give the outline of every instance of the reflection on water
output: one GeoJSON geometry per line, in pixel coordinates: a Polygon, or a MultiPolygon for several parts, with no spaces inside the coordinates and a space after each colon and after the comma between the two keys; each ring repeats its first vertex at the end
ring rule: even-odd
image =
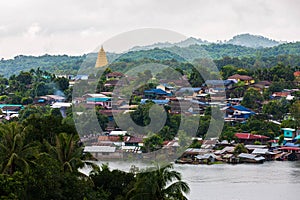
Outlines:
{"type": "Polygon", "coordinates": [[[189,198],[193,200],[210,199],[215,199],[230,200],[234,199],[247,200],[259,199],[268,200],[278,200],[299,198],[300,194],[300,162],[268,162],[261,165],[251,165],[247,164],[237,165],[225,165],[203,166],[177,166],[177,168],[183,175],[185,180],[190,184],[191,192],[189,198]]]}
{"type": "Polygon", "coordinates": [[[298,162],[292,163],[294,164],[291,171],[290,176],[291,174],[291,179],[294,181],[298,181],[299,184],[300,176],[300,161],[298,162]]]}
{"type": "MultiPolygon", "coordinates": [[[[189,199],[194,200],[245,200],[251,200],[255,199],[260,200],[273,200],[298,199],[300,195],[300,162],[267,162],[263,164],[250,164],[230,165],[226,164],[214,165],[175,165],[175,169],[181,172],[184,180],[188,183],[191,189],[191,193],[188,196],[189,199]]],[[[110,168],[115,169],[115,168],[128,171],[131,164],[126,164],[119,162],[110,162],[109,164],[110,168]]],[[[143,168],[147,165],[134,163],[138,167],[143,168]]],[[[87,172],[88,168],[83,171],[87,172]]]]}

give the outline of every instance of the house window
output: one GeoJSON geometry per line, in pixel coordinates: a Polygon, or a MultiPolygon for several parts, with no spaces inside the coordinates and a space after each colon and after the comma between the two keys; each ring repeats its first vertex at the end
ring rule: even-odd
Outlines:
{"type": "Polygon", "coordinates": [[[107,152],[102,152],[102,155],[109,155],[109,153],[107,152]]]}

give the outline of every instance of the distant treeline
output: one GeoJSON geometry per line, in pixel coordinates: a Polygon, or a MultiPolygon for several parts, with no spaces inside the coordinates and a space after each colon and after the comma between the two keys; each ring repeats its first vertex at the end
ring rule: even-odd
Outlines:
{"type": "MultiPolygon", "coordinates": [[[[193,63],[193,62],[205,59],[209,59],[214,61],[218,68],[231,64],[238,67],[247,68],[271,67],[276,65],[278,63],[282,63],[283,65],[298,66],[300,65],[300,42],[288,43],[269,48],[262,48],[258,49],[228,44],[192,45],[188,47],[173,47],[162,49],[155,48],[150,50],[132,51],[121,55],[112,53],[107,53],[108,59],[114,65],[110,68],[122,71],[127,70],[136,64],[165,61],[170,60],[175,60],[180,63],[185,62],[193,63]]],[[[76,74],[80,68],[81,73],[93,73],[97,54],[93,53],[80,56],[56,55],[30,56],[25,56],[21,55],[8,60],[2,59],[0,62],[0,73],[6,77],[17,74],[21,71],[27,71],[39,68],[42,70],[46,70],[51,73],[60,74],[76,74]]]]}

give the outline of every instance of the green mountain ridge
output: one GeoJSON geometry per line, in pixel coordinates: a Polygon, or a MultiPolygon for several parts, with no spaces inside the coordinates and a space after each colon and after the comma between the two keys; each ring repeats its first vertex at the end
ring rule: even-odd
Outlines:
{"type": "MultiPolygon", "coordinates": [[[[195,45],[191,45],[187,47],[180,47],[176,46],[162,49],[157,48],[148,50],[132,51],[122,54],[118,54],[107,52],[107,56],[110,63],[123,62],[131,62],[146,59],[163,61],[164,60],[170,60],[174,59],[180,62],[192,62],[196,59],[207,58],[214,60],[221,59],[225,57],[246,58],[262,59],[266,58],[290,55],[295,57],[300,55],[300,42],[296,42],[294,43],[287,43],[272,47],[258,49],[230,44],[217,44],[195,45]]],[[[31,69],[35,69],[39,68],[42,70],[46,70],[52,73],[59,74],[76,74],[79,69],[83,66],[90,70],[82,71],[88,73],[94,67],[97,55],[97,53],[92,53],[80,56],[56,55],[30,56],[19,55],[13,59],[5,60],[4,59],[0,60],[0,73],[6,77],[17,74],[21,71],[28,71],[31,69]]]]}

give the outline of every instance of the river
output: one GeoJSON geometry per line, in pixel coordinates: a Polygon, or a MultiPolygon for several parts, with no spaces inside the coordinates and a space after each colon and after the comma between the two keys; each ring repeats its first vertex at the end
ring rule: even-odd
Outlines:
{"type": "MultiPolygon", "coordinates": [[[[286,162],[275,161],[273,162],[266,162],[263,164],[247,164],[231,165],[227,164],[207,165],[175,165],[175,170],[181,172],[184,180],[189,184],[191,191],[187,197],[191,200],[279,200],[300,199],[300,161],[294,162],[284,161],[286,162]]],[[[128,171],[131,165],[118,162],[109,162],[110,168],[128,171]]],[[[137,166],[142,168],[146,165],[134,163],[137,166]]],[[[87,173],[88,169],[82,170],[87,173]]]]}

